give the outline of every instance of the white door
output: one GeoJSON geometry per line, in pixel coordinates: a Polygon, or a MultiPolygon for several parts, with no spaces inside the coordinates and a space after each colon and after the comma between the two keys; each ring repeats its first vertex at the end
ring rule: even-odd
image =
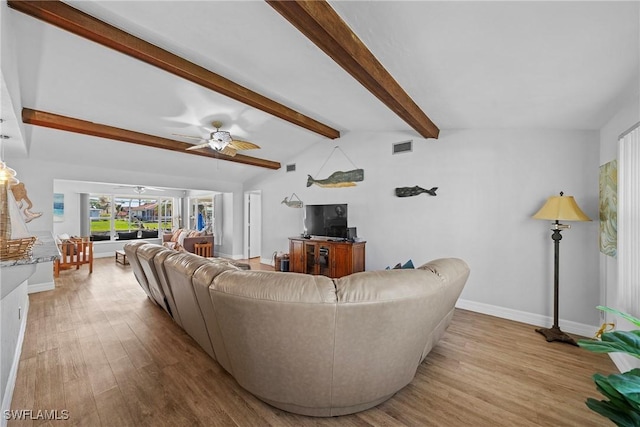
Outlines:
{"type": "Polygon", "coordinates": [[[261,257],[261,226],[262,222],[261,213],[261,193],[257,192],[249,192],[245,194],[244,206],[245,228],[245,233],[244,257],[247,258],[261,257]]]}

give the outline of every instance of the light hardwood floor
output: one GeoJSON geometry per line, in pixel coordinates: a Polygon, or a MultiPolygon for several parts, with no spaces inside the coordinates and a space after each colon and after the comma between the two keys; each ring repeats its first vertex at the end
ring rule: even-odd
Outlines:
{"type": "Polygon", "coordinates": [[[594,372],[608,374],[617,371],[607,356],[593,354],[579,348],[560,343],[546,343],[532,326],[457,309],[451,327],[419,368],[414,380],[389,400],[374,408],[357,414],[333,418],[314,418],[295,415],[270,407],[244,390],[160,309],[148,299],[136,281],[130,267],[116,264],[113,258],[97,259],[93,274],[89,275],[86,269],[62,272],[56,282],[56,290],[31,295],[26,332],[11,409],[17,410],[69,410],[69,421],[10,421],[8,425],[161,426],[307,426],[591,426],[611,425],[607,420],[591,412],[584,404],[586,397],[598,397],[590,377],[594,372]]]}

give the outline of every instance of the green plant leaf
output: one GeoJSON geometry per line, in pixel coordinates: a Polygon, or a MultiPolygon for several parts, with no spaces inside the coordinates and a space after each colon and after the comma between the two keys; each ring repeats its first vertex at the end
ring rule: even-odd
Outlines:
{"type": "Polygon", "coordinates": [[[640,410],[640,377],[639,377],[629,372],[621,374],[613,374],[607,377],[608,385],[614,388],[618,392],[625,397],[636,410],[640,410]]]}
{"type": "MultiPolygon", "coordinates": [[[[591,410],[609,419],[620,427],[640,427],[640,369],[633,369],[628,372],[606,376],[596,373],[592,377],[598,391],[609,400],[608,401],[589,398],[586,403],[591,410]]],[[[640,359],[640,330],[631,331],[613,331],[601,333],[601,340],[579,340],[578,345],[592,352],[600,353],[623,352],[640,359]]],[[[640,320],[623,312],[603,306],[597,306],[600,310],[612,313],[640,327],[640,320]]]]}
{"type": "Polygon", "coordinates": [[[635,330],[633,331],[618,331],[606,332],[601,335],[602,341],[592,340],[579,340],[578,345],[590,351],[598,353],[623,352],[631,355],[637,358],[640,358],[640,331],[635,330]]]}
{"type": "Polygon", "coordinates": [[[614,314],[623,318],[635,325],[635,326],[640,327],[640,319],[634,317],[618,310],[603,306],[597,306],[596,308],[602,311],[608,312],[614,314]]]}
{"type": "Polygon", "coordinates": [[[592,376],[597,389],[601,394],[609,399],[613,405],[621,409],[630,409],[630,404],[623,395],[619,393],[617,389],[611,385],[608,378],[600,374],[596,374],[592,376]]]}
{"type": "Polygon", "coordinates": [[[628,415],[625,411],[614,406],[609,402],[596,400],[592,398],[587,398],[586,405],[593,411],[609,419],[620,427],[636,427],[639,425],[634,422],[633,417],[628,415]]]}

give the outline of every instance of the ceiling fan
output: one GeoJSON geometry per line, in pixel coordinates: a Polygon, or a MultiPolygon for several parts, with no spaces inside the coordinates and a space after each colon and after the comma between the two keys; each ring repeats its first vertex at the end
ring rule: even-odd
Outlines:
{"type": "Polygon", "coordinates": [[[153,187],[148,186],[130,185],[122,185],[114,188],[132,188],[135,193],[140,194],[144,193],[148,190],[157,191],[164,191],[164,189],[153,187]]]}
{"type": "Polygon", "coordinates": [[[187,148],[187,150],[196,150],[204,148],[209,148],[215,151],[233,158],[239,150],[259,149],[261,147],[251,142],[236,139],[231,136],[230,132],[220,130],[223,124],[219,121],[213,121],[212,125],[216,130],[210,133],[209,138],[205,138],[193,136],[177,134],[172,134],[174,135],[186,138],[204,141],[204,143],[187,148]]]}

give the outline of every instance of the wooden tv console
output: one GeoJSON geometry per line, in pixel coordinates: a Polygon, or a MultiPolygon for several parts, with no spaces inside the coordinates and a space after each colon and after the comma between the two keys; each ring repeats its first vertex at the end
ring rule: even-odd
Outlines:
{"type": "Polygon", "coordinates": [[[294,272],[327,276],[333,278],[339,278],[347,275],[365,270],[365,242],[353,242],[323,239],[308,239],[300,237],[290,237],[289,261],[290,260],[289,270],[294,272]]]}

